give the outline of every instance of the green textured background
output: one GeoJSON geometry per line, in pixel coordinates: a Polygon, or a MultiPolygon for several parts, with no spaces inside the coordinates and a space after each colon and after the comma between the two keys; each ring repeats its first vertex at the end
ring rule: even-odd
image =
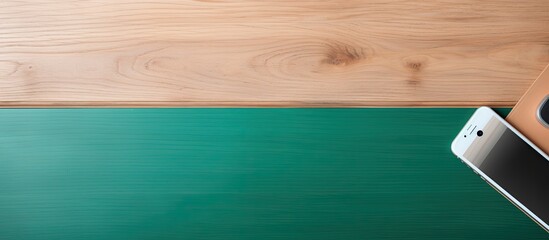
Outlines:
{"type": "Polygon", "coordinates": [[[0,110],[0,239],[318,239],[546,239],[546,233],[453,156],[450,151],[450,142],[475,109],[374,109],[8,109],[0,110]]]}

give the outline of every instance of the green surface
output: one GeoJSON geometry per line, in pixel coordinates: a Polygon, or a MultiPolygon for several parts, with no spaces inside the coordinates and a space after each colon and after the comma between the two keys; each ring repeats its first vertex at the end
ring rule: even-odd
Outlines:
{"type": "Polygon", "coordinates": [[[13,109],[0,110],[0,239],[316,239],[546,239],[546,233],[474,174],[450,153],[450,142],[475,109],[391,109],[37,109],[33,110],[13,109]]]}

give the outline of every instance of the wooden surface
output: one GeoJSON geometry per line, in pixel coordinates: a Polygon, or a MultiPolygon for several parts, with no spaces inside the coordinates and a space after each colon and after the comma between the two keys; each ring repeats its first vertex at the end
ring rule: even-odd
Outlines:
{"type": "Polygon", "coordinates": [[[105,239],[297,239],[301,240],[342,239],[445,239],[456,240],[485,239],[546,239],[546,233],[451,154],[449,144],[474,109],[397,109],[140,109],[0,110],[0,239],[105,239]]]}
{"type": "Polygon", "coordinates": [[[511,106],[518,100],[549,60],[549,0],[514,1],[509,0],[381,1],[340,0],[336,1],[177,1],[173,0],[147,1],[108,0],[26,1],[0,0],[0,106],[233,106],[238,105],[273,106],[456,105],[474,105],[511,106]]]}

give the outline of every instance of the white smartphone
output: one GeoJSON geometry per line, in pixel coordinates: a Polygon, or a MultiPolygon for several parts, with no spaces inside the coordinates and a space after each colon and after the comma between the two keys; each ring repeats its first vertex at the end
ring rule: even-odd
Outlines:
{"type": "Polygon", "coordinates": [[[504,196],[549,233],[549,157],[491,109],[487,107],[478,108],[451,144],[452,152],[485,181],[504,196]]]}

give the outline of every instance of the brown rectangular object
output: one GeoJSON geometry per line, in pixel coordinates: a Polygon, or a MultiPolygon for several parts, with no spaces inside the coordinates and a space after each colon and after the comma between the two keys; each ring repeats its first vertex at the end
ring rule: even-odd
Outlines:
{"type": "Polygon", "coordinates": [[[28,1],[0,0],[0,107],[133,106],[376,106],[513,106],[549,59],[549,0],[504,1],[496,0],[474,1],[469,0],[425,1],[347,0],[319,1],[272,0],[258,1],[104,0],[28,1]]]}
{"type": "Polygon", "coordinates": [[[545,126],[539,121],[538,114],[539,107],[549,94],[549,64],[539,76],[534,83],[516,105],[508,116],[506,120],[516,128],[535,144],[541,148],[544,152],[549,153],[549,128],[545,126]]]}

